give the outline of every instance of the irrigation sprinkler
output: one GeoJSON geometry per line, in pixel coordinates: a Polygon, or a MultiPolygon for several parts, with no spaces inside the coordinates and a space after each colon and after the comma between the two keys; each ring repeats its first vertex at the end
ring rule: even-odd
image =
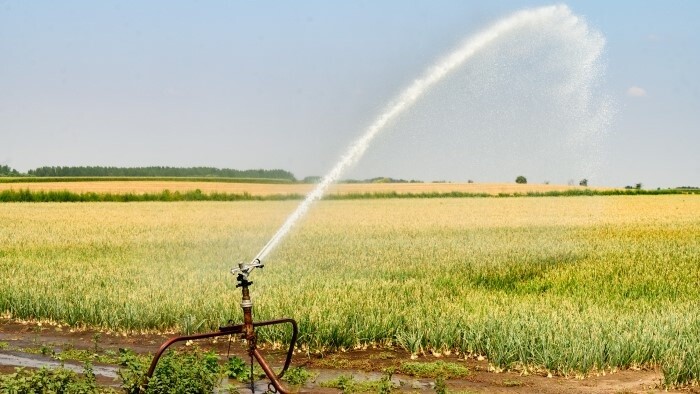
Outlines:
{"type": "Polygon", "coordinates": [[[165,351],[172,345],[176,343],[225,336],[240,334],[242,339],[246,341],[248,353],[250,357],[251,379],[251,391],[255,394],[255,377],[253,371],[253,360],[257,361],[270,381],[268,388],[270,392],[284,394],[291,393],[282,384],[281,379],[290,365],[298,334],[298,327],[296,321],[290,318],[285,318],[259,322],[253,322],[252,311],[253,304],[250,298],[249,287],[253,284],[249,279],[250,273],[256,268],[265,267],[257,256],[250,264],[240,263],[237,268],[232,268],[231,273],[235,275],[237,280],[236,287],[240,287],[242,291],[242,297],[241,306],[243,310],[243,324],[218,327],[218,331],[193,335],[174,337],[163,343],[155,355],[148,370],[142,389],[144,392],[153,375],[159,360],[165,351]],[[290,324],[292,328],[292,336],[283,367],[279,373],[275,373],[270,365],[265,359],[257,347],[257,338],[255,328],[280,324],[290,324]]]}

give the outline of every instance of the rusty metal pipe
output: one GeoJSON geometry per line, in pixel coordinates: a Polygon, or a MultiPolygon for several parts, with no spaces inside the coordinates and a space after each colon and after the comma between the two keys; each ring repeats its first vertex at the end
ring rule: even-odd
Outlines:
{"type": "Polygon", "coordinates": [[[234,334],[239,334],[243,332],[243,325],[237,325],[235,326],[221,327],[219,331],[186,336],[174,337],[163,343],[159,349],[155,354],[146,376],[149,381],[155,370],[155,368],[160,358],[167,348],[176,343],[191,340],[198,340],[234,334]]]}
{"type": "MultiPolygon", "coordinates": [[[[283,319],[279,319],[261,322],[255,322],[253,327],[261,327],[271,325],[282,324],[287,323],[291,324],[292,328],[292,337],[290,341],[290,345],[287,352],[284,364],[282,370],[275,376],[279,379],[282,378],[290,366],[294,350],[295,345],[298,337],[298,326],[295,320],[290,318],[285,318],[283,319]]],[[[264,361],[262,356],[259,357],[264,361]]]]}
{"type": "Polygon", "coordinates": [[[244,338],[248,343],[250,351],[256,346],[256,339],[255,332],[253,326],[252,309],[253,305],[250,298],[248,286],[242,286],[242,299],[241,306],[243,310],[243,330],[244,338]]]}
{"type": "Polygon", "coordinates": [[[282,384],[280,380],[281,377],[275,374],[272,369],[260,353],[258,349],[254,348],[252,351],[253,356],[258,362],[268,378],[270,379],[271,383],[279,393],[283,394],[287,394],[291,393],[282,384]]]}
{"type": "MultiPolygon", "coordinates": [[[[250,298],[249,287],[253,283],[247,279],[252,269],[264,267],[258,258],[248,265],[241,263],[238,269],[231,270],[237,277],[238,283],[236,287],[242,287],[242,297],[241,306],[243,310],[243,324],[219,327],[219,331],[171,338],[163,344],[155,354],[140,390],[143,392],[146,388],[155,371],[159,359],[170,346],[176,343],[191,340],[203,339],[235,334],[242,334],[241,337],[247,341],[249,356],[258,362],[276,390],[283,394],[291,393],[281,384],[281,379],[290,366],[295,346],[298,336],[298,326],[295,320],[288,318],[259,322],[253,322],[252,311],[253,304],[250,298]],[[283,367],[279,374],[276,374],[257,348],[257,339],[255,328],[265,326],[290,323],[292,327],[292,336],[283,367]]],[[[251,383],[254,378],[251,373],[251,383]]]]}
{"type": "MultiPolygon", "coordinates": [[[[258,350],[256,345],[252,350],[252,355],[261,366],[266,375],[275,387],[281,394],[290,392],[281,384],[281,380],[291,364],[294,349],[298,336],[298,326],[295,319],[285,318],[279,319],[252,323],[253,328],[281,324],[290,324],[292,328],[292,336],[283,367],[279,373],[275,373],[262,355],[258,350]]],[[[147,372],[142,390],[146,389],[148,382],[152,377],[159,360],[167,349],[175,343],[193,340],[198,340],[244,333],[245,325],[221,326],[219,331],[186,336],[174,337],[163,343],[155,355],[147,372]]]]}

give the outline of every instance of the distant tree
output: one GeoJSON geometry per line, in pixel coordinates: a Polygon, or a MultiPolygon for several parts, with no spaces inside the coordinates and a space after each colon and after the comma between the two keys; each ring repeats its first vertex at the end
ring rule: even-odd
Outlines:
{"type": "Polygon", "coordinates": [[[278,169],[269,170],[261,169],[239,170],[223,168],[224,169],[209,167],[164,167],[160,166],[142,167],[105,167],[97,166],[65,167],[57,166],[55,167],[42,167],[28,171],[29,175],[40,177],[74,177],[78,176],[103,177],[216,177],[239,178],[253,178],[282,179],[292,181],[296,180],[292,173],[284,170],[278,169]]]}
{"type": "Polygon", "coordinates": [[[20,176],[21,174],[16,170],[6,165],[0,165],[0,176],[6,176],[4,177],[15,176],[20,176]]]}
{"type": "Polygon", "coordinates": [[[302,183],[313,184],[315,184],[320,183],[320,182],[322,178],[321,176],[308,176],[304,178],[303,177],[302,183]]]}
{"type": "Polygon", "coordinates": [[[583,179],[579,182],[580,187],[581,186],[587,187],[588,185],[588,180],[585,178],[583,179]]]}
{"type": "Polygon", "coordinates": [[[523,176],[521,175],[516,178],[515,182],[519,184],[525,184],[527,183],[527,179],[523,176]]]}
{"type": "Polygon", "coordinates": [[[635,189],[640,190],[642,189],[643,185],[642,183],[636,183],[635,185],[635,189]]]}

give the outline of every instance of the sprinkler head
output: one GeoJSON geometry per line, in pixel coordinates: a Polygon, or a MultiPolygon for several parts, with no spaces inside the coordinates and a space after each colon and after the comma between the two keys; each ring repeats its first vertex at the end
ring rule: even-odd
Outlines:
{"type": "Polygon", "coordinates": [[[254,268],[263,268],[264,266],[259,258],[255,258],[252,262],[247,264],[243,262],[239,263],[237,269],[235,266],[231,271],[232,275],[236,275],[238,283],[236,287],[246,287],[252,285],[252,282],[248,280],[248,277],[254,268]]]}

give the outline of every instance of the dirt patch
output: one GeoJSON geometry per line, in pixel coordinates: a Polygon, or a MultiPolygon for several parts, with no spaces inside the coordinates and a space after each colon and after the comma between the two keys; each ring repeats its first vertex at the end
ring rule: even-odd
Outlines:
{"type": "MultiPolygon", "coordinates": [[[[634,393],[667,392],[660,385],[662,376],[659,370],[629,370],[601,373],[583,377],[548,376],[544,374],[523,374],[515,372],[494,372],[487,360],[480,360],[452,355],[437,357],[430,355],[413,360],[408,353],[396,350],[378,349],[361,350],[323,354],[295,353],[292,366],[302,366],[317,375],[314,380],[301,389],[302,392],[333,393],[340,390],[321,387],[320,383],[335,379],[342,375],[359,381],[371,381],[380,379],[389,367],[395,371],[391,381],[402,391],[421,392],[434,392],[435,377],[411,376],[401,371],[404,363],[433,363],[437,361],[466,367],[469,375],[445,380],[450,391],[485,393],[586,393],[590,394],[607,393],[634,393]]],[[[127,348],[141,354],[154,353],[169,336],[152,334],[130,335],[71,329],[63,327],[6,321],[0,321],[0,354],[32,354],[37,358],[50,358],[40,351],[59,353],[67,349],[75,349],[104,354],[114,354],[121,348],[127,348]]],[[[247,360],[246,349],[240,340],[229,342],[225,336],[216,341],[202,341],[198,344],[203,348],[214,349],[221,355],[232,354],[247,360]]],[[[267,348],[262,351],[271,363],[279,368],[284,359],[284,350],[267,348]]],[[[0,365],[0,373],[14,373],[14,365],[0,365]]]]}

